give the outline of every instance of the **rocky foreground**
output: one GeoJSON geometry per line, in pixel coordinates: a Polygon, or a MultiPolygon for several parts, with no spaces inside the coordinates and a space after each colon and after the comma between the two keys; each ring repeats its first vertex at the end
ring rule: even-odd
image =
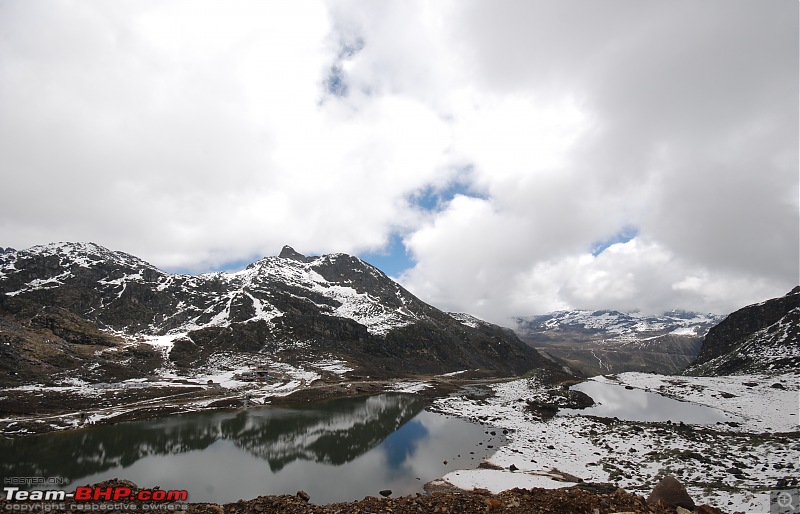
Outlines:
{"type": "MultiPolygon", "coordinates": [[[[100,513],[147,510],[161,512],[181,512],[187,514],[350,514],[385,513],[401,514],[438,513],[536,513],[565,514],[583,513],[600,514],[624,513],[673,514],[719,514],[723,512],[707,505],[695,507],[681,485],[674,481],[658,485],[647,499],[610,486],[588,484],[564,489],[513,489],[496,494],[483,490],[434,492],[430,494],[392,498],[367,497],[358,501],[320,505],[314,505],[302,490],[294,496],[261,496],[251,500],[225,504],[195,503],[96,502],[92,503],[67,502],[54,509],[45,507],[49,502],[2,502],[2,511],[88,511],[100,513]]],[[[134,484],[119,479],[96,484],[98,488],[121,486],[136,488],[134,484]]]]}

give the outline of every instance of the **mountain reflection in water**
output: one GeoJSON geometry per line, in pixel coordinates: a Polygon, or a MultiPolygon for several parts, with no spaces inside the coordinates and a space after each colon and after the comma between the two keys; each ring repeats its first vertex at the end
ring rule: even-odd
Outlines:
{"type": "Polygon", "coordinates": [[[0,476],[7,477],[33,476],[65,478],[78,485],[114,478],[129,479],[144,487],[159,486],[163,489],[189,489],[189,501],[233,501],[265,494],[292,494],[304,488],[316,503],[356,499],[389,488],[400,494],[418,491],[423,483],[458,467],[474,467],[489,451],[483,450],[490,439],[482,427],[456,419],[423,411],[426,402],[412,395],[388,394],[371,397],[342,399],[284,408],[270,407],[228,412],[193,413],[152,420],[86,428],[81,430],[0,441],[0,476]]]}

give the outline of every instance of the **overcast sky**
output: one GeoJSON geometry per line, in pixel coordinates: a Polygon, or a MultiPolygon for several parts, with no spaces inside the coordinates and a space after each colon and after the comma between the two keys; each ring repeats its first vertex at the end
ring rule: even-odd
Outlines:
{"type": "Polygon", "coordinates": [[[725,314],[746,304],[784,294],[798,283],[798,140],[798,1],[752,0],[337,1],[333,2],[0,0],[0,246],[22,248],[54,241],[89,241],[136,255],[164,269],[196,272],[235,268],[291,245],[303,254],[350,252],[378,265],[422,299],[447,310],[468,312],[493,321],[565,308],[666,310],[680,308],[725,314]]]}

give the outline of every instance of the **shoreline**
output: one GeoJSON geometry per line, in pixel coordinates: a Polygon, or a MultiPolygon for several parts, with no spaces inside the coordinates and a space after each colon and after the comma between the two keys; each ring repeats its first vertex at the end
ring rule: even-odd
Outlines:
{"type": "MultiPolygon", "coordinates": [[[[646,495],[665,473],[676,474],[696,501],[731,511],[769,510],[769,492],[782,484],[787,488],[796,469],[791,455],[800,455],[797,425],[791,423],[793,413],[783,412],[785,418],[777,419],[773,408],[797,395],[800,384],[797,374],[718,377],[684,377],[626,373],[617,376],[595,377],[591,380],[611,382],[737,413],[746,421],[729,425],[688,425],[666,422],[642,422],[584,416],[540,419],[526,407],[529,399],[552,385],[537,384],[535,379],[503,378],[461,378],[437,375],[393,379],[323,380],[285,395],[270,398],[267,405],[291,405],[336,398],[396,392],[412,393],[427,399],[426,409],[508,431],[508,440],[477,469],[455,470],[428,484],[430,494],[457,493],[479,489],[497,495],[510,488],[559,490],[564,487],[611,483],[633,494],[646,495]],[[559,476],[585,482],[571,484],[558,480],[559,476]],[[759,470],[759,462],[770,464],[759,470]]],[[[130,411],[99,419],[97,424],[108,424],[201,410],[241,409],[248,394],[246,389],[222,395],[214,386],[189,392],[207,394],[202,405],[192,393],[181,405],[173,401],[180,392],[152,400],[162,405],[147,404],[130,411]]]]}
{"type": "Polygon", "coordinates": [[[285,394],[272,395],[257,385],[244,385],[232,388],[221,387],[218,382],[203,384],[184,377],[173,381],[159,380],[151,382],[133,381],[118,383],[86,393],[93,385],[75,387],[32,385],[0,389],[0,436],[9,439],[70,430],[80,430],[88,427],[152,419],[186,413],[268,406],[296,405],[339,398],[361,397],[393,392],[415,394],[431,402],[467,387],[481,387],[518,378],[510,377],[459,378],[452,375],[415,375],[402,378],[321,378],[309,383],[302,383],[285,394]]]}

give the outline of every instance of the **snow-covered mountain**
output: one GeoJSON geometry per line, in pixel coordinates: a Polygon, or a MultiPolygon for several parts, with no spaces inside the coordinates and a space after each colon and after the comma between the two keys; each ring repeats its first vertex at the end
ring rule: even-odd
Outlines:
{"type": "Polygon", "coordinates": [[[716,326],[712,328],[706,336],[695,364],[687,370],[687,374],[698,375],[719,375],[753,373],[774,373],[794,371],[800,368],[800,285],[783,296],[745,307],[731,314],[716,326]]]}
{"type": "MultiPolygon", "coordinates": [[[[251,352],[322,352],[373,368],[399,373],[487,368],[504,373],[517,373],[549,363],[508,331],[489,324],[465,324],[423,302],[369,264],[343,253],[309,258],[286,246],[278,257],[266,257],[237,272],[210,273],[196,276],[166,273],[136,257],[91,243],[53,243],[24,250],[0,249],[0,315],[4,315],[0,329],[0,358],[6,353],[5,364],[25,361],[19,340],[59,346],[38,355],[69,354],[76,362],[86,358],[68,344],[118,345],[120,341],[136,340],[162,347],[173,364],[185,367],[198,366],[220,351],[251,352]]],[[[49,365],[58,368],[58,359],[52,358],[49,365]]]]}
{"type": "Polygon", "coordinates": [[[622,343],[641,341],[668,334],[703,337],[711,327],[718,323],[725,317],[716,315],[677,310],[666,312],[660,316],[646,315],[639,312],[622,312],[610,310],[591,311],[587,310],[555,311],[544,315],[514,318],[518,325],[517,332],[522,336],[534,338],[538,335],[545,336],[554,336],[560,333],[580,333],[591,339],[622,343]]]}
{"type": "Polygon", "coordinates": [[[590,375],[613,372],[638,371],[650,371],[664,373],[680,371],[693,362],[699,351],[703,338],[710,328],[722,320],[723,316],[676,310],[655,316],[635,312],[573,310],[553,312],[545,315],[515,318],[516,325],[515,330],[521,339],[559,361],[590,375]]]}
{"type": "Polygon", "coordinates": [[[394,282],[392,291],[382,290],[388,278],[377,269],[347,255],[337,254],[307,258],[286,246],[278,257],[266,257],[235,273],[210,273],[197,276],[166,273],[137,258],[121,252],[111,251],[93,243],[57,243],[18,251],[6,250],[0,257],[0,286],[7,296],[43,297],[65,288],[92,285],[92,298],[83,300],[78,306],[84,314],[113,326],[126,322],[120,329],[151,335],[182,333],[206,327],[225,326],[233,322],[270,321],[290,310],[311,306],[320,313],[351,319],[366,327],[369,334],[380,335],[426,317],[425,309],[408,310],[407,304],[420,303],[394,282]],[[132,310],[131,304],[144,304],[132,310]]]}

